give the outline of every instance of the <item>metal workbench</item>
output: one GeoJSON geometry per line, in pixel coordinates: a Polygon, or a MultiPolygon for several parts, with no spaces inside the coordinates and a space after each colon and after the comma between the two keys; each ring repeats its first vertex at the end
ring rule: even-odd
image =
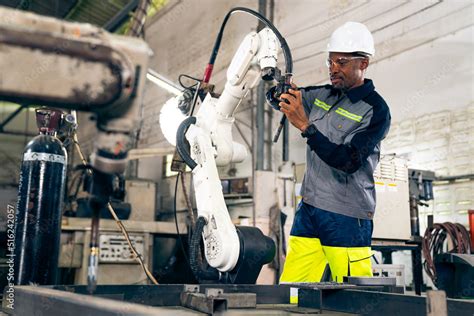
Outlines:
{"type": "MultiPolygon", "coordinates": [[[[15,301],[13,310],[4,308],[4,312],[13,315],[83,316],[94,315],[108,316],[145,315],[190,315],[203,314],[242,315],[294,315],[298,314],[365,315],[426,315],[427,301],[425,297],[391,293],[391,287],[381,286],[359,286],[348,284],[316,283],[314,284],[268,285],[224,285],[220,284],[198,285],[103,285],[98,287],[94,296],[87,295],[86,286],[21,286],[15,287],[15,301]],[[290,293],[294,293],[298,289],[298,305],[290,304],[290,293]],[[215,288],[221,291],[216,294],[215,288]]],[[[447,299],[446,303],[449,314],[459,316],[474,314],[474,301],[447,299]]]]}

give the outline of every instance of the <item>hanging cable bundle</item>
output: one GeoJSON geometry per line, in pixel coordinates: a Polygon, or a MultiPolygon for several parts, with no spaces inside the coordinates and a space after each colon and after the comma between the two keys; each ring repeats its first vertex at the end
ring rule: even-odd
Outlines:
{"type": "Polygon", "coordinates": [[[428,227],[425,232],[422,243],[423,256],[425,257],[424,267],[426,272],[436,285],[437,279],[437,275],[434,260],[434,256],[444,253],[460,253],[469,254],[471,250],[470,247],[470,236],[466,228],[462,225],[458,223],[444,222],[446,223],[435,223],[432,227],[428,227]],[[452,243],[452,248],[448,250],[448,248],[452,243]],[[449,237],[450,243],[447,242],[449,237]]]}

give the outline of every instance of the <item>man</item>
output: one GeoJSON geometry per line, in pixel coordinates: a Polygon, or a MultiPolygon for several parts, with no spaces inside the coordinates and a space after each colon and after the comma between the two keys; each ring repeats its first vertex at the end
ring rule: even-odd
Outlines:
{"type": "Polygon", "coordinates": [[[298,208],[290,235],[288,253],[280,282],[319,282],[328,262],[333,281],[342,282],[344,276],[372,276],[371,263],[371,240],[375,207],[375,193],[373,173],[379,160],[381,141],[388,132],[391,119],[389,109],[382,97],[377,93],[371,80],[364,78],[364,74],[375,51],[372,34],[362,23],[348,22],[333,32],[328,45],[329,55],[327,61],[331,85],[309,87],[297,90],[295,86],[286,94],[281,95],[280,109],[287,117],[290,123],[300,130],[307,143],[307,165],[301,193],[303,199],[298,208]]]}

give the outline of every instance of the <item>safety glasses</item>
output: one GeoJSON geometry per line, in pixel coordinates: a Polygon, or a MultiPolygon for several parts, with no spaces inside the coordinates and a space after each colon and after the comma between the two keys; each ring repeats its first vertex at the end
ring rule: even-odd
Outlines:
{"type": "Polygon", "coordinates": [[[344,67],[345,66],[351,61],[355,59],[364,59],[367,57],[357,56],[354,56],[350,57],[340,57],[335,60],[333,60],[329,58],[326,61],[326,65],[329,69],[332,66],[344,67]]]}

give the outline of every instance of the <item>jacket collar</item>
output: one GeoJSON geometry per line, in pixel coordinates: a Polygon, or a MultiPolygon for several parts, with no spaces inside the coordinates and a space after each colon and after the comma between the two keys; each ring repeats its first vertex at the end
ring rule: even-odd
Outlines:
{"type": "MultiPolygon", "coordinates": [[[[375,88],[371,79],[364,79],[364,84],[358,87],[348,90],[346,93],[348,97],[352,103],[356,103],[361,100],[368,96],[371,92],[375,90],[375,88]]],[[[332,88],[332,85],[331,87],[331,95],[341,96],[341,90],[332,88]]]]}
{"type": "Polygon", "coordinates": [[[347,95],[351,102],[355,103],[363,99],[368,96],[371,92],[375,90],[375,88],[373,84],[373,81],[369,79],[364,79],[364,84],[355,88],[351,89],[347,91],[347,95]]]}

